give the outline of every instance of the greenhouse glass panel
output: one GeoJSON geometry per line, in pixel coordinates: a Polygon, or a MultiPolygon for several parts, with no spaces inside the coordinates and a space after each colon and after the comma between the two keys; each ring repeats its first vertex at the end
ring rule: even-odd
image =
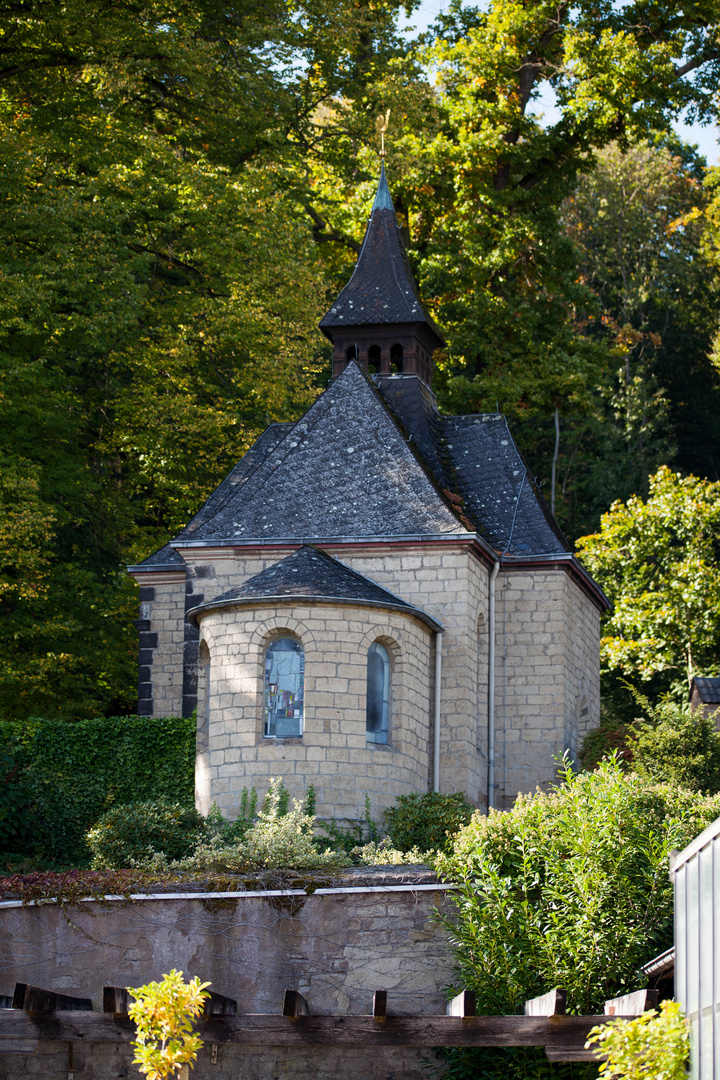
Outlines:
{"type": "Polygon", "coordinates": [[[689,1020],[691,1031],[691,1050],[690,1077],[694,1080],[720,1080],[720,818],[681,851],[671,854],[670,865],[675,901],[675,993],[689,1020]]]}

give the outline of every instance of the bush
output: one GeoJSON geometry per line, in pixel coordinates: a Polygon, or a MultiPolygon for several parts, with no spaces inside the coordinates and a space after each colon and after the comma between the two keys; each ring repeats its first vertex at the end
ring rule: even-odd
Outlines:
{"type": "Polygon", "coordinates": [[[309,869],[344,866],[350,861],[345,854],[328,848],[321,850],[313,834],[315,816],[306,813],[306,804],[312,804],[314,793],[302,804],[295,799],[292,809],[288,809],[288,798],[282,780],[273,780],[258,815],[238,843],[228,843],[224,830],[216,831],[205,843],[201,843],[193,855],[174,865],[170,869],[204,872],[237,872],[268,869],[309,869]]]}
{"type": "MultiPolygon", "coordinates": [[[[451,854],[438,856],[437,866],[443,878],[461,884],[449,897],[455,909],[448,925],[454,942],[460,986],[475,990],[480,1015],[521,1012],[525,1000],[560,986],[568,990],[568,1012],[586,1014],[601,1011],[605,999],[642,987],[641,964],[673,944],[673,896],[667,868],[670,850],[682,847],[720,814],[720,796],[708,797],[666,785],[655,785],[635,774],[624,773],[616,759],[603,761],[596,772],[575,775],[566,767],[560,785],[550,793],[519,797],[511,811],[476,817],[456,837],[451,854]]],[[[549,1068],[541,1052],[519,1048],[510,1053],[494,1050],[446,1051],[449,1079],[472,1075],[508,1080],[542,1073],[549,1068]]],[[[568,1067],[552,1066],[548,1075],[569,1076],[568,1067]]]]}
{"type": "Polygon", "coordinates": [[[687,1024],[679,1004],[673,1001],[665,1001],[660,1004],[660,1010],[649,1010],[633,1020],[619,1020],[591,1029],[587,1046],[593,1045],[597,1052],[608,1056],[602,1071],[603,1078],[618,1080],[685,1080],[690,1050],[687,1024]]]}
{"type": "Polygon", "coordinates": [[[433,850],[446,850],[452,847],[452,838],[461,827],[468,824],[475,808],[466,799],[462,793],[445,794],[434,792],[426,792],[399,796],[396,801],[397,805],[386,810],[384,814],[385,830],[393,848],[406,852],[416,848],[423,852],[433,850]]]}
{"type": "Polygon", "coordinates": [[[107,812],[87,834],[87,842],[92,854],[92,868],[98,870],[122,869],[151,863],[156,855],[162,855],[166,861],[182,860],[191,854],[205,835],[205,819],[192,807],[158,800],[125,806],[118,806],[107,812]]]}
{"type": "Polygon", "coordinates": [[[36,862],[60,865],[87,865],[90,857],[85,834],[111,806],[165,798],[190,807],[194,805],[195,721],[191,718],[155,718],[128,716],[94,720],[68,721],[33,719],[24,724],[0,721],[0,744],[12,758],[12,768],[6,771],[7,790],[4,805],[11,811],[2,822],[3,851],[19,851],[17,836],[22,832],[21,851],[36,862]]]}
{"type": "Polygon", "coordinates": [[[699,712],[692,712],[687,704],[681,705],[667,698],[662,700],[659,705],[653,706],[641,695],[635,695],[646,716],[632,725],[629,743],[633,769],[650,781],[667,783],[695,791],[702,791],[713,794],[720,792],[720,735],[715,729],[715,717],[705,717],[699,712]]]}

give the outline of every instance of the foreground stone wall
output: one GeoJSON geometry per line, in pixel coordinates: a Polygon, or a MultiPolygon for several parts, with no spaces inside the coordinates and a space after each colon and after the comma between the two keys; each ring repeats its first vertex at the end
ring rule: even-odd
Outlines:
{"type": "MultiPolygon", "coordinates": [[[[416,876],[414,886],[357,886],[350,877],[345,885],[300,896],[199,896],[82,905],[65,913],[54,906],[0,908],[0,993],[10,993],[17,980],[93,999],[93,1008],[101,1009],[102,985],[136,986],[161,976],[174,967],[212,982],[214,990],[237,999],[239,1012],[280,1012],[285,987],[300,989],[316,1015],[370,1013],[375,989],[388,990],[388,1010],[397,1014],[444,1013],[445,987],[453,983],[453,962],[445,933],[432,915],[446,904],[446,892],[435,886],[418,887],[416,876]]],[[[368,1058],[365,1051],[313,1046],[302,1049],[252,1046],[220,1047],[218,1064],[211,1063],[209,1047],[204,1049],[191,1076],[199,1080],[339,1080],[422,1080],[421,1059],[431,1051],[389,1048],[368,1058]]],[[[137,1076],[129,1046],[73,1045],[75,1080],[112,1080],[137,1076]]],[[[45,1080],[67,1080],[68,1052],[66,1044],[40,1043],[35,1054],[3,1054],[0,1039],[0,1077],[41,1077],[45,1080]]]]}

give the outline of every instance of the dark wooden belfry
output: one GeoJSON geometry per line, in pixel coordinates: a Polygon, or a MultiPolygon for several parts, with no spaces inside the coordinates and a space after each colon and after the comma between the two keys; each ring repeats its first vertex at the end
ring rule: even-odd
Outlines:
{"type": "Polygon", "coordinates": [[[352,359],[371,374],[394,375],[418,375],[426,384],[431,385],[433,350],[445,346],[445,341],[423,304],[411,271],[396,219],[383,164],[376,195],[360,253],[351,279],[320,323],[320,327],[333,344],[333,377],[338,376],[352,359]]]}

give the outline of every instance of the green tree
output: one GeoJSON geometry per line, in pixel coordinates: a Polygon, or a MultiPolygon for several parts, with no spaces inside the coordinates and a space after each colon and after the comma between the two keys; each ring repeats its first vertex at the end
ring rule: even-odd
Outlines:
{"type": "Polygon", "coordinates": [[[248,3],[75,0],[59,6],[33,1],[5,10],[0,68],[0,238],[4,267],[0,287],[0,413],[7,449],[3,504],[0,654],[0,714],[20,718],[37,713],[86,717],[133,708],[135,592],[122,567],[145,556],[179,528],[269,421],[293,419],[311,403],[325,353],[316,325],[324,307],[325,285],[296,197],[298,166],[316,129],[310,119],[327,95],[359,92],[395,44],[392,21],[398,4],[248,3]]]}
{"type": "Polygon", "coordinates": [[[717,541],[720,518],[720,484],[680,475],[663,466],[651,479],[648,499],[633,496],[624,503],[616,502],[602,518],[599,532],[577,542],[584,563],[605,589],[613,608],[605,618],[601,647],[601,658],[605,672],[619,672],[626,676],[636,674],[646,681],[661,673],[668,679],[684,680],[686,688],[695,674],[716,669],[720,642],[720,554],[717,541]]]}
{"type": "Polygon", "coordinates": [[[597,152],[593,170],[580,177],[576,190],[563,206],[563,225],[580,250],[582,277],[599,298],[600,310],[585,331],[606,346],[610,362],[606,379],[599,385],[591,418],[565,422],[558,465],[560,495],[576,526],[580,524],[574,504],[584,506],[587,523],[614,499],[647,493],[647,478],[661,463],[676,463],[686,470],[716,478],[715,457],[720,443],[718,377],[707,357],[717,316],[717,274],[702,249],[708,198],[702,183],[704,170],[693,151],[676,142],[642,143],[624,150],[615,143],[597,152]]]}
{"type": "MultiPolygon", "coordinates": [[[[460,886],[451,896],[454,910],[448,924],[455,948],[458,984],[476,990],[479,1013],[488,1015],[521,1012],[525,1000],[559,986],[568,990],[568,1011],[577,1014],[599,1012],[606,998],[636,989],[642,984],[640,965],[673,943],[673,895],[667,869],[670,850],[684,846],[719,814],[720,796],[709,798],[667,785],[655,785],[623,770],[615,760],[608,760],[594,773],[573,774],[568,767],[555,791],[519,797],[511,811],[479,815],[456,836],[453,853],[440,859],[442,875],[460,886]]],[[[445,1051],[449,1062],[448,1076],[521,1077],[569,1074],[569,1068],[543,1064],[541,1051],[522,1050],[445,1051]]]]}

